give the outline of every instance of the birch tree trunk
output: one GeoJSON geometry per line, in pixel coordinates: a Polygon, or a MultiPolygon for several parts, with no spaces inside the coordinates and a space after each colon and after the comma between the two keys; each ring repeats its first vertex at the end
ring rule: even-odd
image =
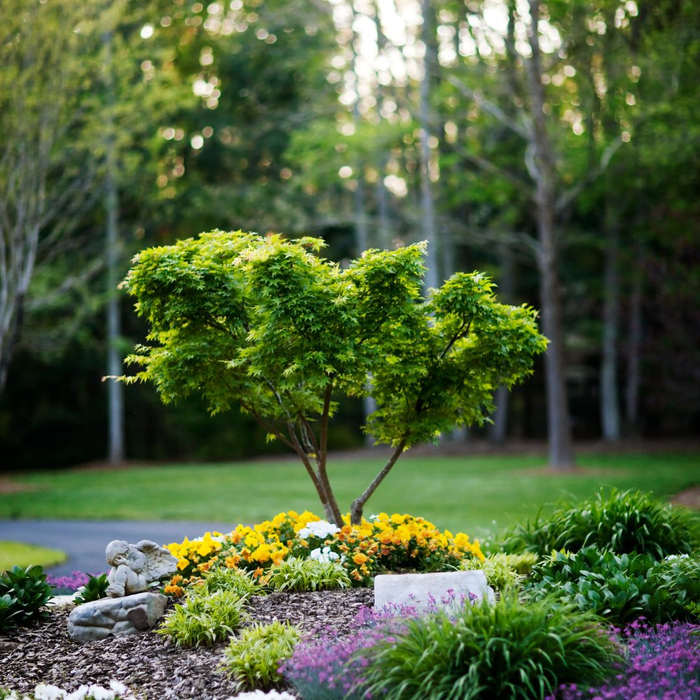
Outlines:
{"type": "Polygon", "coordinates": [[[603,322],[600,379],[600,405],[602,436],[605,441],[618,441],[620,437],[620,421],[618,387],[618,371],[619,313],[619,272],[618,267],[619,245],[619,233],[617,223],[614,219],[612,205],[608,202],[606,216],[606,238],[603,289],[603,322]]]}
{"type": "MultiPolygon", "coordinates": [[[[514,303],[515,289],[515,282],[514,278],[515,268],[513,253],[508,244],[501,242],[498,247],[500,275],[498,287],[498,295],[501,302],[510,304],[514,303]]],[[[493,418],[493,422],[489,430],[489,440],[496,444],[503,444],[506,439],[508,424],[508,410],[510,402],[510,392],[505,386],[501,386],[496,390],[494,401],[496,408],[493,418]]]]}
{"type": "Polygon", "coordinates": [[[643,332],[643,300],[644,278],[642,263],[643,253],[642,244],[636,243],[635,250],[633,287],[631,292],[627,351],[625,398],[625,429],[628,435],[636,435],[639,430],[638,420],[639,412],[639,394],[641,379],[641,351],[643,332]]]}
{"type": "Polygon", "coordinates": [[[431,72],[435,63],[435,58],[432,54],[430,47],[435,43],[431,34],[433,26],[431,0],[421,0],[421,7],[423,22],[421,32],[421,38],[425,46],[424,69],[419,88],[419,106],[420,146],[421,160],[420,164],[421,188],[422,234],[428,245],[428,253],[427,268],[425,276],[425,290],[438,287],[438,264],[439,256],[436,235],[435,208],[430,173],[431,150],[430,145],[430,114],[431,72]]]}
{"type": "Polygon", "coordinates": [[[539,0],[529,0],[531,23],[529,27],[529,39],[532,55],[528,63],[528,82],[531,104],[533,137],[530,146],[534,160],[530,170],[536,185],[535,202],[539,249],[537,258],[540,277],[540,300],[543,332],[551,341],[545,357],[549,455],[549,468],[557,472],[574,469],[574,461],[565,377],[564,338],[562,323],[562,307],[559,274],[558,244],[555,217],[556,198],[555,193],[556,176],[553,149],[547,130],[547,124],[538,29],[539,15],[539,0]]]}
{"type": "MultiPolygon", "coordinates": [[[[123,364],[118,344],[121,333],[121,322],[117,286],[119,279],[119,245],[118,214],[119,204],[116,178],[117,162],[115,141],[113,109],[115,104],[115,98],[112,74],[111,35],[108,31],[103,37],[106,58],[105,63],[107,102],[107,123],[105,208],[107,219],[105,247],[105,254],[107,273],[107,364],[108,376],[115,377],[123,375],[123,364]]],[[[123,462],[125,455],[123,384],[111,379],[107,384],[108,398],[108,462],[113,463],[123,462]]]]}

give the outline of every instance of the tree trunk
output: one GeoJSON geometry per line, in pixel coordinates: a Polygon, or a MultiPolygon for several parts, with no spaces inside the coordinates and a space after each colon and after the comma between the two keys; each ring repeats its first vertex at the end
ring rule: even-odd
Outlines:
{"type": "Polygon", "coordinates": [[[634,274],[630,305],[627,356],[627,369],[625,393],[625,428],[628,435],[636,435],[639,431],[638,419],[639,411],[639,391],[641,378],[640,363],[643,329],[643,321],[642,316],[644,277],[642,264],[643,248],[638,242],[635,247],[634,274]]]}
{"type": "MultiPolygon", "coordinates": [[[[498,281],[498,298],[503,303],[510,304],[514,303],[515,289],[515,263],[513,253],[509,245],[501,242],[498,246],[500,277],[498,281]]],[[[504,386],[500,386],[495,393],[494,401],[496,408],[489,431],[489,441],[495,444],[503,444],[506,440],[508,424],[508,410],[510,402],[510,391],[504,386]]]]}
{"type": "Polygon", "coordinates": [[[14,307],[14,312],[10,320],[10,325],[6,337],[0,337],[0,396],[2,396],[7,380],[8,372],[10,363],[19,334],[24,314],[24,305],[25,297],[23,293],[19,293],[15,298],[14,307]]]}
{"type": "Polygon", "coordinates": [[[539,13],[539,0],[530,0],[531,23],[528,34],[533,55],[528,62],[528,75],[533,127],[531,146],[535,162],[532,173],[536,183],[535,203],[539,248],[537,259],[540,277],[540,298],[543,330],[550,343],[545,359],[549,450],[549,466],[552,471],[573,470],[574,462],[565,378],[564,337],[562,325],[562,305],[559,279],[557,234],[555,223],[555,169],[553,149],[547,131],[544,88],[542,76],[538,29],[539,13]]]}
{"type": "MultiPolygon", "coordinates": [[[[105,205],[107,219],[105,252],[107,272],[107,357],[108,375],[112,377],[121,376],[123,372],[123,365],[118,343],[121,333],[121,322],[117,288],[119,274],[118,194],[116,180],[116,160],[113,109],[115,102],[114,88],[112,82],[111,33],[107,32],[103,38],[105,47],[108,115],[107,120],[107,151],[105,205]]],[[[117,463],[124,461],[125,451],[123,385],[113,379],[108,382],[108,462],[117,463]]]]}
{"type": "Polygon", "coordinates": [[[617,370],[618,358],[619,314],[619,276],[618,271],[619,237],[617,222],[613,220],[612,206],[609,202],[606,218],[606,238],[603,292],[603,324],[600,381],[600,403],[602,435],[605,441],[618,441],[620,437],[620,423],[618,389],[618,374],[617,370]]]}
{"type": "Polygon", "coordinates": [[[421,33],[422,40],[426,47],[423,76],[420,83],[419,96],[420,151],[421,155],[420,171],[421,179],[421,200],[423,236],[426,240],[428,245],[428,258],[426,262],[425,290],[438,287],[438,248],[436,238],[435,209],[430,174],[431,149],[429,144],[431,135],[430,128],[430,109],[431,75],[434,64],[434,59],[430,48],[434,42],[431,34],[432,30],[432,15],[431,0],[421,0],[421,6],[423,21],[421,33]]]}

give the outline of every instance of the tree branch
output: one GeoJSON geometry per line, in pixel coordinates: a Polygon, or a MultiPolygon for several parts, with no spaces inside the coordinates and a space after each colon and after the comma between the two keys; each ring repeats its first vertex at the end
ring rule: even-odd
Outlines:
{"type": "Polygon", "coordinates": [[[388,474],[403,451],[409,436],[405,436],[399,443],[386,464],[369,485],[365,491],[358,498],[353,501],[351,508],[351,524],[356,525],[360,525],[362,518],[364,505],[384,479],[388,474]]]}
{"type": "Polygon", "coordinates": [[[555,206],[557,213],[560,213],[567,208],[586,187],[597,179],[605,172],[609,165],[612,158],[623,143],[621,136],[618,136],[615,140],[610,143],[603,153],[597,166],[593,169],[584,177],[580,179],[577,183],[562,194],[557,200],[555,206]]]}
{"type": "Polygon", "coordinates": [[[486,99],[480,91],[472,89],[454,76],[447,76],[447,81],[455,87],[462,95],[471,99],[479,106],[496,118],[502,124],[512,131],[528,141],[532,138],[529,130],[525,128],[512,119],[499,107],[490,101],[486,99]]]}

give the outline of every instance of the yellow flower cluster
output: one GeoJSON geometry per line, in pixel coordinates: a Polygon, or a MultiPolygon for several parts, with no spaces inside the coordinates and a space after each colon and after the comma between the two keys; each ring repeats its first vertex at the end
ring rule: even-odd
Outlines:
{"type": "Polygon", "coordinates": [[[440,532],[432,522],[405,514],[380,514],[362,522],[359,526],[350,525],[349,516],[345,516],[343,528],[333,528],[309,511],[302,512],[287,511],[252,527],[239,525],[227,535],[206,532],[202,538],[169,544],[168,549],[178,560],[179,572],[165,589],[168,594],[181,595],[185,585],[199,579],[208,570],[221,567],[246,569],[259,578],[271,566],[279,563],[288,555],[306,558],[324,556],[338,561],[347,568],[356,585],[368,585],[375,574],[384,571],[436,571],[457,568],[465,558],[485,559],[477,541],[472,542],[465,533],[440,532]],[[307,526],[318,521],[320,526],[307,526]]]}

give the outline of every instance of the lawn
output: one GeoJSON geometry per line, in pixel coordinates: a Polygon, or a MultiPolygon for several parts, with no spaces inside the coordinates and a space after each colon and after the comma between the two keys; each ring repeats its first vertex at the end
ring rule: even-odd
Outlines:
{"type": "MultiPolygon", "coordinates": [[[[664,498],[700,482],[700,454],[674,454],[581,455],[577,473],[561,475],[546,473],[541,456],[488,455],[484,456],[404,456],[366,506],[366,515],[382,511],[410,513],[428,518],[440,527],[464,531],[474,537],[492,536],[516,520],[533,515],[562,498],[582,499],[602,487],[639,488],[664,498]]],[[[65,471],[37,472],[11,478],[12,483],[27,488],[0,495],[0,518],[83,519],[220,520],[234,524],[258,522],[286,509],[308,509],[323,515],[304,467],[293,461],[280,461],[221,464],[146,466],[109,471],[78,469],[65,471]]],[[[383,463],[378,459],[331,459],[330,473],[342,510],[348,511],[350,502],[368,483],[383,463]]]]}
{"type": "Polygon", "coordinates": [[[65,561],[67,557],[65,553],[58,550],[52,549],[30,544],[6,541],[0,541],[0,573],[5,571],[16,565],[24,568],[28,566],[37,564],[46,567],[54,566],[65,561]]]}

